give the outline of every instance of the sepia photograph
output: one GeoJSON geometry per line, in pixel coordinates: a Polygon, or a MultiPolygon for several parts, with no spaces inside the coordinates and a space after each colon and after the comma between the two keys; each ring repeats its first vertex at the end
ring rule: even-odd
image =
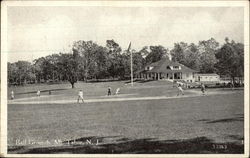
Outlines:
{"type": "Polygon", "coordinates": [[[209,3],[205,2],[179,1],[175,2],[145,1],[137,1],[70,2],[66,1],[40,2],[2,1],[1,6],[1,137],[1,156],[7,156],[40,155],[44,154],[53,156],[68,155],[73,157],[78,154],[89,156],[109,156],[114,154],[118,157],[124,154],[128,156],[138,156],[146,154],[150,156],[178,156],[197,155],[209,157],[228,156],[249,157],[249,152],[249,55],[249,1],[230,2],[226,1],[209,3]]]}

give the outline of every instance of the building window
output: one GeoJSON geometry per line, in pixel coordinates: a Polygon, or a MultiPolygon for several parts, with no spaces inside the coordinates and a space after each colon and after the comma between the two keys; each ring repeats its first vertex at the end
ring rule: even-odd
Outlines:
{"type": "Polygon", "coordinates": [[[179,69],[179,66],[175,66],[172,68],[176,69],[179,69]]]}
{"type": "Polygon", "coordinates": [[[151,70],[155,67],[148,66],[150,67],[146,67],[145,69],[147,70],[151,70]]]}

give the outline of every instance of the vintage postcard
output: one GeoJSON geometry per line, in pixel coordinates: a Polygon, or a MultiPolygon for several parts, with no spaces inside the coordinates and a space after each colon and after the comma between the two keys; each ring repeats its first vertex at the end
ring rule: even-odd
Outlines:
{"type": "Polygon", "coordinates": [[[249,157],[249,151],[249,1],[243,1],[88,1],[1,1],[1,8],[1,157],[238,157],[249,157]]]}

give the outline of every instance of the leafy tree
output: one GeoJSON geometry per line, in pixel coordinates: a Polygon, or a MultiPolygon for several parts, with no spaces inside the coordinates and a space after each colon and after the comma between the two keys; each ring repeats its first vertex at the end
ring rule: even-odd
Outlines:
{"type": "Polygon", "coordinates": [[[91,75],[92,69],[93,71],[96,64],[95,59],[95,54],[99,46],[91,41],[80,41],[82,40],[75,42],[73,45],[73,53],[79,55],[79,60],[76,61],[80,62],[78,64],[82,65],[83,70],[84,74],[84,79],[87,83],[87,79],[92,76],[91,75]]]}
{"type": "Polygon", "coordinates": [[[188,48],[184,50],[184,56],[185,56],[183,60],[182,58],[182,64],[183,64],[188,67],[195,70],[199,71],[200,65],[200,60],[199,51],[196,45],[192,43],[187,47],[188,48]]]}
{"type": "Polygon", "coordinates": [[[33,76],[31,70],[31,63],[26,61],[19,61],[15,63],[16,69],[17,67],[16,72],[16,76],[17,80],[16,80],[19,84],[19,85],[27,83],[27,81],[33,79],[33,76]]]}
{"type": "Polygon", "coordinates": [[[43,80],[44,80],[46,75],[44,74],[45,68],[45,58],[43,57],[39,58],[34,60],[34,70],[36,77],[37,82],[40,83],[42,79],[43,80]]]}
{"type": "Polygon", "coordinates": [[[8,61],[7,65],[8,69],[8,82],[9,84],[13,83],[17,83],[17,81],[19,78],[17,74],[18,74],[18,68],[15,63],[9,63],[8,61]]]}
{"type": "Polygon", "coordinates": [[[215,67],[214,66],[217,61],[215,54],[219,47],[219,43],[214,39],[212,38],[206,41],[200,41],[199,44],[198,48],[200,53],[200,72],[205,73],[212,73],[216,71],[215,67]]]}
{"type": "Polygon", "coordinates": [[[175,42],[174,47],[170,52],[171,56],[172,54],[172,59],[173,61],[177,61],[182,64],[185,64],[185,52],[188,48],[188,44],[183,42],[179,42],[181,43],[176,43],[175,42]]]}
{"type": "Polygon", "coordinates": [[[150,52],[148,51],[148,47],[146,46],[144,46],[139,52],[144,59],[150,52]]]}
{"type": "Polygon", "coordinates": [[[168,54],[168,50],[162,46],[160,45],[158,46],[150,46],[150,53],[146,56],[145,60],[146,58],[146,62],[147,64],[155,62],[160,60],[168,54]]]}
{"type": "Polygon", "coordinates": [[[107,40],[106,42],[106,46],[108,50],[110,56],[116,57],[117,54],[118,56],[121,52],[122,51],[121,48],[118,43],[116,43],[113,39],[111,40],[107,40]]]}
{"type": "Polygon", "coordinates": [[[216,66],[218,72],[222,75],[227,75],[231,77],[234,83],[235,81],[235,77],[243,77],[244,75],[244,45],[240,43],[236,43],[233,41],[229,42],[229,39],[227,38],[225,39],[226,43],[217,51],[216,55],[216,59],[217,57],[218,61],[215,66],[216,66]]]}
{"type": "MultiPolygon", "coordinates": [[[[132,50],[133,54],[132,53],[133,57],[133,71],[135,71],[143,69],[144,65],[145,67],[146,61],[145,59],[144,59],[141,51],[137,52],[135,51],[137,50],[132,50]]],[[[130,54],[129,57],[130,59],[130,54]]]]}
{"type": "Polygon", "coordinates": [[[66,79],[71,83],[72,87],[73,88],[74,88],[74,84],[76,83],[78,78],[77,75],[78,69],[78,65],[77,61],[74,56],[73,54],[61,54],[60,59],[58,63],[62,68],[63,66],[62,72],[61,72],[66,79]]]}
{"type": "Polygon", "coordinates": [[[94,63],[92,67],[93,71],[91,71],[91,76],[96,79],[103,78],[107,77],[108,75],[107,71],[108,69],[107,65],[108,57],[108,53],[107,48],[100,46],[99,46],[95,49],[93,59],[94,57],[94,63]]]}
{"type": "Polygon", "coordinates": [[[109,75],[113,77],[114,78],[119,76],[122,77],[125,75],[125,69],[123,63],[124,63],[123,58],[124,57],[121,53],[122,50],[118,43],[117,43],[113,40],[107,40],[106,43],[106,47],[108,51],[108,69],[109,75]]]}

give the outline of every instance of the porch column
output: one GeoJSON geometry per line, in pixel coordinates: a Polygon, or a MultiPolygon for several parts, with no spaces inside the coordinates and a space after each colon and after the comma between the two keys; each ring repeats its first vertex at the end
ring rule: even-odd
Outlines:
{"type": "Polygon", "coordinates": [[[157,73],[158,80],[160,80],[160,73],[157,73]]]}

